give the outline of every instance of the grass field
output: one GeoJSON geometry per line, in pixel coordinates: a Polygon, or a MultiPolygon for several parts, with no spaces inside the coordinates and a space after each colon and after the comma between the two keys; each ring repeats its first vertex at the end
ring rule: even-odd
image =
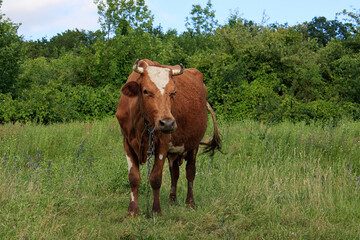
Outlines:
{"type": "Polygon", "coordinates": [[[89,123],[54,124],[46,126],[31,124],[0,125],[0,239],[197,239],[360,239],[360,122],[343,121],[336,125],[324,124],[283,123],[272,125],[251,121],[233,123],[221,122],[220,127],[222,134],[224,153],[217,153],[212,160],[206,155],[199,155],[197,162],[197,173],[194,186],[196,210],[185,207],[187,185],[183,163],[178,186],[178,200],[175,204],[169,203],[170,175],[166,163],[161,191],[162,217],[155,216],[149,219],[145,218],[146,200],[146,166],[142,166],[142,181],[139,198],[141,215],[135,218],[125,218],[130,196],[126,161],[122,146],[122,136],[115,118],[89,123]]]}

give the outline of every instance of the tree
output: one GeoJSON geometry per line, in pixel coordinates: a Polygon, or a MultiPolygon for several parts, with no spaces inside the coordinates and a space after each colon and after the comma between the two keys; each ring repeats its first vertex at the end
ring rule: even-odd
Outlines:
{"type": "Polygon", "coordinates": [[[357,32],[359,31],[360,25],[360,9],[356,10],[354,7],[353,11],[349,11],[344,9],[342,12],[338,13],[337,12],[337,16],[344,15],[342,16],[349,17],[344,19],[349,22],[353,22],[357,28],[357,32]]]}
{"type": "Polygon", "coordinates": [[[308,36],[312,38],[317,38],[319,43],[323,46],[325,46],[330,40],[335,38],[338,39],[347,39],[350,35],[351,26],[340,22],[337,20],[328,20],[324,17],[314,17],[311,22],[307,23],[306,22],[308,36]]]}
{"type": "Polygon", "coordinates": [[[50,39],[49,45],[53,52],[54,56],[58,56],[60,52],[63,48],[64,51],[68,51],[72,50],[73,51],[80,48],[80,47],[88,45],[88,38],[86,33],[84,30],[80,31],[77,29],[73,30],[66,30],[65,32],[58,34],[50,39]]]}
{"type": "Polygon", "coordinates": [[[93,44],[98,40],[103,41],[105,36],[103,32],[99,30],[95,31],[96,32],[74,29],[76,30],[67,30],[63,32],[56,35],[49,40],[45,38],[39,39],[35,41],[24,41],[22,45],[26,57],[33,59],[40,57],[53,58],[57,58],[66,52],[73,52],[79,54],[82,48],[87,47],[93,44]]]}
{"type": "Polygon", "coordinates": [[[144,0],[94,0],[94,3],[97,4],[99,17],[99,21],[102,27],[103,31],[107,34],[109,39],[111,34],[120,35],[127,35],[130,29],[135,29],[149,32],[151,30],[154,18],[147,6],[144,0]]]}
{"type": "Polygon", "coordinates": [[[215,10],[212,10],[212,7],[211,0],[209,0],[205,8],[203,8],[199,5],[192,5],[192,9],[190,13],[192,15],[189,20],[189,17],[186,17],[186,23],[185,25],[188,31],[194,35],[197,35],[204,34],[204,35],[213,33],[214,31],[218,26],[218,22],[215,18],[215,10]]]}
{"type": "MultiPolygon", "coordinates": [[[[0,12],[0,70],[0,93],[6,93],[10,92],[13,93],[15,86],[15,80],[18,74],[21,60],[22,56],[21,51],[21,44],[22,40],[20,36],[17,35],[17,32],[19,25],[13,23],[8,19],[0,12]]],[[[0,6],[1,8],[2,0],[0,0],[0,6]]]]}

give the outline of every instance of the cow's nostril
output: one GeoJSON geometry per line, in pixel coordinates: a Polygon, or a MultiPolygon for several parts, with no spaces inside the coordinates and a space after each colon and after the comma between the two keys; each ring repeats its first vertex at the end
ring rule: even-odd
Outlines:
{"type": "Polygon", "coordinates": [[[160,127],[164,127],[165,125],[165,121],[161,120],[159,120],[159,123],[160,127]]]}

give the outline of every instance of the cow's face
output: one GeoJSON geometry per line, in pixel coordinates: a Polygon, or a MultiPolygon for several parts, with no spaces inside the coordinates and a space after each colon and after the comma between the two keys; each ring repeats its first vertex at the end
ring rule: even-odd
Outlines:
{"type": "Polygon", "coordinates": [[[177,127],[175,119],[171,112],[171,107],[176,94],[176,87],[174,82],[172,76],[181,74],[183,72],[183,68],[180,70],[174,70],[157,66],[149,66],[139,67],[135,61],[134,67],[134,71],[140,74],[140,75],[137,81],[132,81],[125,84],[121,90],[123,94],[129,97],[139,97],[141,113],[146,120],[158,130],[162,131],[164,133],[171,133],[175,131],[177,127]]]}

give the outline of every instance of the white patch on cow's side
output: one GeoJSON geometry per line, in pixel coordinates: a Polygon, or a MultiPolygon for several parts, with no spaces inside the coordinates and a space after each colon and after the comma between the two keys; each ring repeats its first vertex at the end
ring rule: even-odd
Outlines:
{"type": "Polygon", "coordinates": [[[134,202],[135,201],[133,192],[131,192],[131,202],[134,202]]]}
{"type": "Polygon", "coordinates": [[[163,155],[161,153],[159,156],[160,161],[161,160],[163,159],[163,155]]]}
{"type": "Polygon", "coordinates": [[[149,66],[148,68],[147,66],[147,70],[150,80],[154,82],[154,83],[160,91],[163,96],[164,93],[164,89],[167,84],[168,84],[169,80],[169,75],[170,69],[166,68],[157,67],[153,66],[149,66]]]}
{"type": "Polygon", "coordinates": [[[132,166],[132,163],[130,158],[127,154],[126,157],[128,165],[128,171],[129,173],[132,166]]]}
{"type": "Polygon", "coordinates": [[[170,153],[182,155],[180,154],[184,153],[185,150],[184,145],[179,146],[175,146],[171,143],[173,142],[170,142],[168,152],[170,153]]]}

